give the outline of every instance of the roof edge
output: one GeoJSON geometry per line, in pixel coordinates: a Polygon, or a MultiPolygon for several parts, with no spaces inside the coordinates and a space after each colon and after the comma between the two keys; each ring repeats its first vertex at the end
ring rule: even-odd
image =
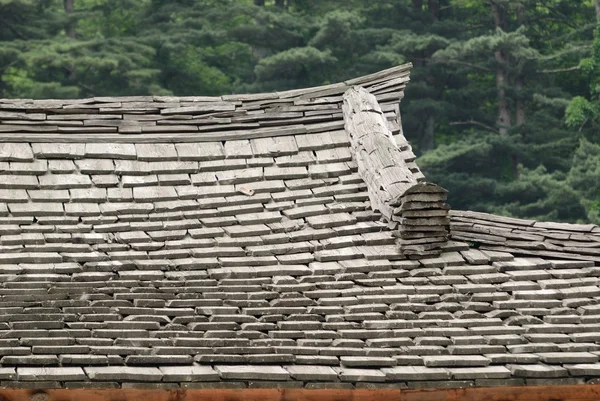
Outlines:
{"type": "Polygon", "coordinates": [[[476,245],[480,249],[536,257],[593,262],[600,265],[600,251],[598,247],[600,240],[600,227],[594,224],[582,224],[547,222],[502,216],[481,212],[452,210],[450,215],[451,239],[462,241],[476,245]]]}
{"type": "MultiPolygon", "coordinates": [[[[37,400],[51,401],[81,399],[91,401],[101,401],[117,399],[128,401],[138,401],[148,399],[159,401],[177,401],[207,399],[239,401],[255,401],[310,400],[336,401],[361,399],[384,401],[423,401],[435,399],[495,400],[510,399],[545,400],[550,399],[565,400],[596,401],[600,392],[600,384],[594,384],[592,379],[585,384],[584,379],[573,380],[568,383],[583,382],[578,384],[561,384],[565,379],[544,379],[547,385],[540,385],[540,381],[529,384],[530,379],[521,378],[516,380],[477,378],[475,387],[463,387],[459,385],[447,388],[449,381],[423,381],[419,384],[407,388],[406,383],[401,382],[390,385],[365,381],[354,387],[348,383],[337,383],[317,382],[309,383],[306,388],[293,388],[286,382],[281,382],[279,387],[272,382],[254,382],[254,388],[235,386],[217,386],[210,382],[200,383],[189,383],[188,387],[169,386],[169,383],[151,383],[147,384],[135,383],[129,388],[109,388],[111,383],[102,386],[76,387],[77,382],[71,389],[40,388],[26,382],[20,387],[0,389],[0,396],[4,399],[24,401],[37,400]]],[[[466,385],[464,381],[455,383],[466,385]]]]}

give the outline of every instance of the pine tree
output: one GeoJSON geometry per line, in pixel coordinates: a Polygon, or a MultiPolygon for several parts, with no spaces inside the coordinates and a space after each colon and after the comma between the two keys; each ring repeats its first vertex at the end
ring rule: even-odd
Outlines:
{"type": "Polygon", "coordinates": [[[58,15],[50,8],[51,1],[23,0],[0,0],[0,97],[26,96],[18,91],[13,90],[15,86],[31,85],[27,70],[23,68],[23,61],[21,57],[23,50],[30,42],[45,38],[49,32],[55,32],[58,24],[58,15]]]}
{"type": "Polygon", "coordinates": [[[465,20],[488,28],[478,34],[451,41],[449,45],[434,54],[433,60],[455,69],[455,80],[463,79],[463,87],[453,91],[454,104],[461,104],[462,118],[447,123],[448,145],[442,145],[421,159],[424,170],[450,190],[450,201],[454,207],[501,212],[523,217],[542,216],[558,219],[575,220],[585,218],[586,212],[578,199],[563,203],[541,202],[527,195],[534,193],[548,199],[568,199],[567,193],[577,193],[564,181],[571,164],[570,155],[578,146],[577,138],[561,120],[570,91],[575,82],[572,77],[563,81],[555,78],[568,71],[552,67],[554,62],[560,61],[563,65],[586,51],[586,46],[578,43],[589,31],[589,6],[560,0],[549,5],[533,0],[476,2],[460,1],[455,2],[470,11],[470,16],[465,15],[465,20]],[[527,194],[522,187],[536,180],[547,183],[535,190],[530,186],[527,194]],[[582,25],[573,27],[563,14],[568,15],[582,25]],[[547,20],[553,20],[552,29],[548,29],[547,20]]]}
{"type": "Polygon", "coordinates": [[[489,211],[518,216],[570,221],[599,219],[596,181],[600,125],[600,39],[592,34],[600,17],[600,0],[333,0],[0,0],[0,96],[28,98],[86,97],[96,95],[218,95],[231,93],[275,91],[337,82],[410,61],[415,66],[401,107],[404,129],[428,178],[448,188],[453,208],[489,211]]]}

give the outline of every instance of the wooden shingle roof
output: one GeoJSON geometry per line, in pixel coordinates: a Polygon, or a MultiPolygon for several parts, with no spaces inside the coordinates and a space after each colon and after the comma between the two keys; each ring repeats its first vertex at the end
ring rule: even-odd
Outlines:
{"type": "Polygon", "coordinates": [[[581,383],[600,378],[599,226],[541,223],[471,212],[449,211],[442,188],[426,183],[401,129],[398,102],[408,79],[409,64],[337,85],[271,94],[225,96],[218,98],[98,98],[76,101],[0,100],[0,385],[15,387],[134,387],[149,383],[163,387],[201,387],[410,388],[581,383]]]}

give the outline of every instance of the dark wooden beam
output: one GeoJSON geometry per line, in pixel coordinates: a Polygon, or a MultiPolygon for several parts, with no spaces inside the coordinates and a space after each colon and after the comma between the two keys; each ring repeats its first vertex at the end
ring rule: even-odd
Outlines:
{"type": "Polygon", "coordinates": [[[353,390],[333,389],[314,390],[306,389],[143,389],[53,389],[49,390],[35,389],[24,390],[16,389],[0,389],[0,400],[21,401],[109,401],[113,400],[132,401],[176,401],[199,400],[222,401],[343,401],[347,400],[376,401],[503,401],[511,400],[526,401],[600,401],[600,384],[582,385],[502,387],[450,389],[397,389],[375,390],[357,389],[353,390]]]}

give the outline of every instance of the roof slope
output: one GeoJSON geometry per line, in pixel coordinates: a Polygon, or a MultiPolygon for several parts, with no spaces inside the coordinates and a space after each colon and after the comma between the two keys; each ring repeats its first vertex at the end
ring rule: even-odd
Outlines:
{"type": "Polygon", "coordinates": [[[598,268],[588,252],[596,247],[599,227],[541,225],[468,212],[451,212],[454,240],[444,244],[441,256],[412,261],[397,247],[396,226],[371,207],[370,196],[341,114],[342,93],[357,83],[376,93],[412,175],[422,178],[400,129],[397,104],[409,69],[404,66],[357,80],[322,88],[276,94],[224,97],[219,100],[230,109],[206,111],[203,100],[181,99],[132,99],[96,99],[78,103],[3,101],[0,130],[17,127],[26,131],[5,131],[0,156],[0,385],[50,387],[140,386],[142,382],[167,387],[445,387],[585,382],[600,376],[600,293],[598,268]],[[565,241],[560,252],[533,257],[530,241],[552,244],[554,240],[565,241]],[[173,132],[150,133],[147,127],[171,127],[164,121],[177,122],[173,132]],[[49,124],[51,131],[39,132],[49,121],[70,122],[73,127],[49,124]],[[87,127],[101,128],[104,120],[112,132],[90,132],[87,127]],[[212,128],[200,133],[206,119],[212,128]],[[158,103],[172,103],[158,112],[158,103]]]}

